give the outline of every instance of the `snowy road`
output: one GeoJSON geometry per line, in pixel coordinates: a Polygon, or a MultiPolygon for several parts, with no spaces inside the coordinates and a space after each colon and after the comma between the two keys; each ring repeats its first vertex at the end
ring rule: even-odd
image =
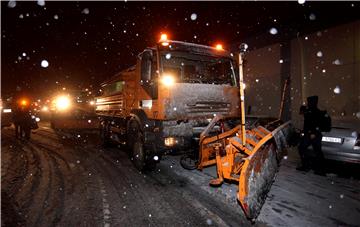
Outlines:
{"type": "MultiPolygon", "coordinates": [[[[209,168],[202,171],[188,171],[181,168],[178,156],[168,156],[163,159],[154,172],[145,174],[136,171],[126,154],[116,147],[104,149],[99,146],[96,133],[92,132],[73,133],[55,132],[42,122],[39,129],[34,132],[29,142],[15,140],[13,128],[2,129],[1,165],[2,226],[32,226],[209,226],[249,226],[250,222],[245,219],[241,209],[237,203],[235,195],[237,188],[235,184],[224,183],[221,188],[212,188],[208,186],[209,180],[215,176],[215,168],[209,168]]],[[[288,158],[282,161],[279,173],[257,220],[255,226],[360,226],[360,174],[358,166],[345,165],[340,166],[330,163],[335,173],[324,176],[313,175],[313,172],[304,173],[294,170],[298,160],[295,150],[290,150],[288,158]],[[342,176],[341,168],[349,169],[348,175],[342,176]]]]}
{"type": "Polygon", "coordinates": [[[6,128],[2,130],[2,173],[1,185],[2,193],[2,226],[170,226],[228,226],[249,225],[242,215],[233,210],[223,202],[215,200],[187,179],[172,173],[172,167],[168,165],[161,165],[155,172],[144,175],[136,171],[126,154],[115,147],[104,150],[98,145],[97,136],[93,133],[73,133],[55,132],[46,124],[40,124],[40,128],[33,133],[31,140],[27,142],[14,139],[14,128],[6,128]]]}

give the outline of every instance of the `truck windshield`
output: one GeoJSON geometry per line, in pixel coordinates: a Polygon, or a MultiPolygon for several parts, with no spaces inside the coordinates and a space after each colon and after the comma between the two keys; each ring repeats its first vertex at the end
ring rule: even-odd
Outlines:
{"type": "Polygon", "coordinates": [[[162,69],[164,73],[170,74],[176,78],[176,81],[186,83],[195,83],[218,84],[225,84],[233,86],[236,86],[235,67],[234,69],[235,64],[231,58],[224,57],[203,55],[170,51],[168,52],[163,52],[161,56],[162,69]]]}

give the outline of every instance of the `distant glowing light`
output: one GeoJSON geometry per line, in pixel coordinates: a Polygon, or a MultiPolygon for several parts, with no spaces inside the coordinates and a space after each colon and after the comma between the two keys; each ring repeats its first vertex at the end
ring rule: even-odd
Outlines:
{"type": "Polygon", "coordinates": [[[50,65],[49,64],[47,60],[42,60],[41,63],[41,67],[46,68],[50,65]]]}
{"type": "Polygon", "coordinates": [[[43,106],[42,109],[42,111],[46,112],[50,109],[46,106],[43,106]]]}
{"type": "Polygon", "coordinates": [[[278,31],[275,27],[272,27],[269,31],[270,34],[275,35],[279,32],[278,31]]]}
{"type": "Polygon", "coordinates": [[[66,96],[60,96],[56,98],[55,103],[57,109],[61,111],[68,109],[70,106],[70,98],[66,96]]]}
{"type": "Polygon", "coordinates": [[[340,94],[341,92],[341,90],[339,86],[336,86],[333,91],[334,91],[335,94],[340,94]]]}
{"type": "Polygon", "coordinates": [[[28,104],[28,101],[26,99],[22,99],[20,102],[20,105],[25,106],[29,105],[28,104]]]}
{"type": "Polygon", "coordinates": [[[197,18],[197,14],[196,13],[192,13],[190,17],[191,20],[195,21],[197,18]]]}
{"type": "Polygon", "coordinates": [[[95,101],[90,101],[90,105],[95,105],[95,101]]]}

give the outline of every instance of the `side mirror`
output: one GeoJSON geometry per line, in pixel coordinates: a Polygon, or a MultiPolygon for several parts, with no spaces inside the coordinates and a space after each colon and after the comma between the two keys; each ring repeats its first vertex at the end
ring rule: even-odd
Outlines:
{"type": "Polygon", "coordinates": [[[143,52],[141,59],[141,79],[143,83],[150,83],[151,79],[152,65],[152,57],[153,55],[151,50],[147,50],[143,52]]]}

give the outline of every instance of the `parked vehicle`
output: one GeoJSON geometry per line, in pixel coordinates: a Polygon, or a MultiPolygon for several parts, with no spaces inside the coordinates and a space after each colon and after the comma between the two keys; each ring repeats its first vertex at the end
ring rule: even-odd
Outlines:
{"type": "Polygon", "coordinates": [[[346,162],[356,163],[360,163],[360,139],[359,128],[355,128],[353,124],[351,128],[351,126],[336,126],[332,127],[331,132],[323,132],[322,143],[322,151],[326,159],[328,159],[346,162]]]}

